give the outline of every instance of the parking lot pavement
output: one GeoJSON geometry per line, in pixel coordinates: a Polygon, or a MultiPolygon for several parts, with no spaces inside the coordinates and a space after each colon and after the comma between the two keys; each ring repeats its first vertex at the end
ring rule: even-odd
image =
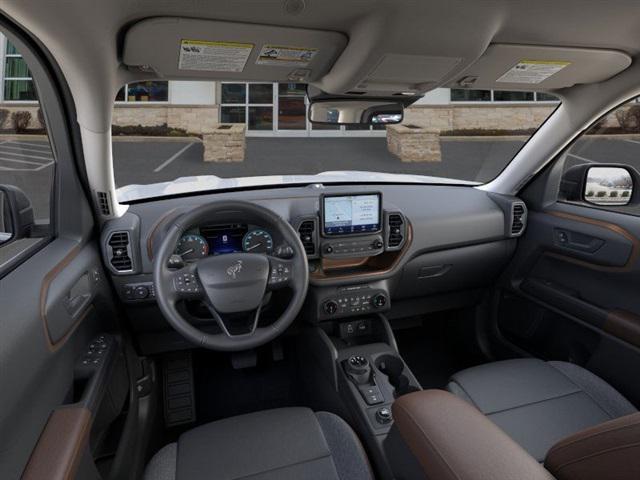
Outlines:
{"type": "MultiPolygon", "coordinates": [[[[502,170],[523,144],[522,140],[460,139],[442,138],[442,161],[434,163],[404,163],[387,152],[385,138],[248,138],[245,162],[223,164],[203,162],[203,144],[188,139],[175,141],[137,141],[117,140],[113,145],[116,185],[156,183],[186,176],[211,174],[226,178],[231,177],[278,174],[309,174],[334,170],[364,170],[397,173],[410,173],[484,182],[492,179],[502,170]]],[[[30,196],[38,218],[48,215],[49,193],[54,171],[51,151],[46,141],[22,140],[0,142],[0,182],[19,186],[30,196]]],[[[619,163],[638,166],[640,156],[640,141],[632,139],[593,138],[580,141],[571,149],[568,164],[593,163],[619,163]]]]}

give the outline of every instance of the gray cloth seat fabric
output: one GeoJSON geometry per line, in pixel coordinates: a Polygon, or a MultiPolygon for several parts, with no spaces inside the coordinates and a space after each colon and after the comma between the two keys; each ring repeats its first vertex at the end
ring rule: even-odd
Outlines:
{"type": "Polygon", "coordinates": [[[605,381],[581,367],[565,362],[546,362],[536,359],[516,359],[491,363],[467,369],[457,373],[450,380],[447,389],[475,406],[539,461],[543,461],[549,449],[562,438],[594,425],[635,412],[634,406],[605,381]]]}
{"type": "Polygon", "coordinates": [[[210,423],[184,433],[177,442],[165,446],[152,459],[145,470],[144,480],[238,480],[242,479],[261,480],[292,480],[297,479],[320,480],[372,480],[373,476],[365,453],[359,440],[351,428],[340,418],[330,413],[323,412],[315,413],[306,408],[283,408],[249,414],[210,423]]]}

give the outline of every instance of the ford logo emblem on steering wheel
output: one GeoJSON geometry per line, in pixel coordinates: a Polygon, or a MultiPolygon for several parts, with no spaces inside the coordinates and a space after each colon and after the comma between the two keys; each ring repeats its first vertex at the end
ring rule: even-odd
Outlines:
{"type": "Polygon", "coordinates": [[[226,272],[228,276],[232,277],[234,280],[238,277],[237,276],[241,271],[243,267],[241,266],[243,265],[242,260],[239,260],[227,268],[226,272]]]}

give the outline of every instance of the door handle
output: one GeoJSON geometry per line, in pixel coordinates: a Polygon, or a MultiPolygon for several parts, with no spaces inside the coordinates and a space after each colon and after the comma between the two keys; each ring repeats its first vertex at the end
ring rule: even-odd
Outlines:
{"type": "Polygon", "coordinates": [[[556,228],[554,231],[554,243],[561,247],[587,253],[594,253],[604,245],[605,241],[602,239],[589,235],[569,230],[556,228]]]}
{"type": "Polygon", "coordinates": [[[69,291],[65,300],[65,307],[70,316],[74,319],[78,318],[85,310],[92,300],[93,295],[89,273],[85,272],[74,284],[69,291]]]}

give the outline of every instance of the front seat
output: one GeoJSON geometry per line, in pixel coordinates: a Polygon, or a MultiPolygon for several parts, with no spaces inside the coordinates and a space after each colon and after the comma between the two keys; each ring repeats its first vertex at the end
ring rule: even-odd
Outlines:
{"type": "Polygon", "coordinates": [[[571,363],[553,361],[547,362],[538,359],[529,358],[493,362],[464,370],[452,376],[446,389],[475,406],[541,463],[553,445],[560,440],[589,427],[636,412],[634,406],[605,381],[583,368],[571,363]]]}
{"type": "Polygon", "coordinates": [[[181,435],[178,442],[165,446],[152,458],[145,471],[144,480],[239,480],[243,479],[260,480],[373,480],[373,475],[362,445],[353,431],[341,418],[331,413],[321,412],[316,413],[306,408],[282,408],[243,415],[214,422],[195,428],[181,435]]]}

